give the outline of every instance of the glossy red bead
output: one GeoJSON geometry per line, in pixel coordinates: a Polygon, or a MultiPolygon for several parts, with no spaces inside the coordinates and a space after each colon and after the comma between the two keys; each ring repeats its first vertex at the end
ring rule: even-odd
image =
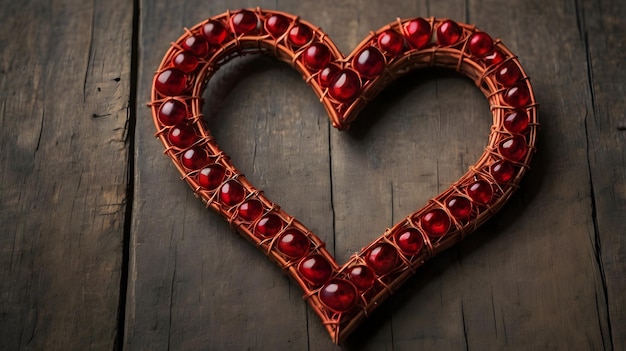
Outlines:
{"type": "Polygon", "coordinates": [[[218,164],[213,164],[204,168],[199,172],[198,177],[198,183],[204,188],[208,190],[214,190],[224,181],[225,171],[224,167],[218,164]]]}
{"type": "Polygon", "coordinates": [[[431,38],[431,26],[429,22],[422,18],[418,18],[408,22],[404,28],[407,41],[412,48],[419,49],[429,43],[431,38]]]}
{"type": "Polygon", "coordinates": [[[385,59],[383,54],[376,48],[371,46],[365,48],[359,53],[355,56],[353,63],[353,67],[363,76],[367,78],[372,78],[378,76],[384,70],[385,66],[385,59]]]}
{"type": "Polygon", "coordinates": [[[288,37],[289,42],[295,46],[299,47],[304,45],[311,41],[313,34],[309,27],[302,24],[295,24],[289,32],[288,37]]]}
{"type": "Polygon", "coordinates": [[[376,278],[375,274],[372,269],[367,266],[363,265],[358,265],[350,268],[348,276],[350,280],[360,291],[364,291],[370,288],[373,284],[376,278]]]}
{"type": "Polygon", "coordinates": [[[326,66],[330,62],[331,58],[331,53],[327,46],[322,43],[314,43],[305,49],[302,55],[302,60],[306,67],[314,71],[320,70],[326,66]]]}
{"type": "Polygon", "coordinates": [[[258,19],[256,14],[248,10],[242,10],[232,15],[231,20],[232,26],[236,34],[248,34],[256,30],[258,25],[258,19]]]}
{"type": "Polygon", "coordinates": [[[402,252],[406,255],[411,256],[415,255],[420,252],[423,246],[423,239],[421,233],[417,229],[413,228],[407,228],[397,232],[394,236],[395,241],[398,246],[402,252]]]}
{"type": "Polygon", "coordinates": [[[176,68],[169,68],[159,73],[158,74],[155,83],[155,87],[157,91],[164,95],[169,96],[174,96],[179,95],[185,90],[186,86],[186,77],[184,73],[180,70],[176,68]]]}
{"type": "Polygon", "coordinates": [[[446,200],[446,206],[451,214],[458,219],[465,219],[469,217],[471,213],[472,209],[471,201],[467,198],[462,196],[452,196],[446,200]]]}
{"type": "Polygon", "coordinates": [[[329,87],[329,92],[332,97],[341,102],[347,102],[353,100],[360,93],[361,85],[360,79],[358,75],[352,70],[347,69],[341,71],[334,75],[334,76],[329,87]]]}
{"type": "Polygon", "coordinates": [[[171,144],[176,147],[183,149],[190,147],[197,139],[197,135],[194,129],[190,126],[180,124],[171,128],[168,132],[168,139],[171,144]]]}
{"type": "Polygon", "coordinates": [[[185,39],[182,43],[182,47],[198,57],[206,57],[209,51],[209,47],[208,43],[204,37],[192,35],[185,39]]]}
{"type": "Polygon", "coordinates": [[[222,44],[227,37],[228,36],[228,32],[226,28],[222,23],[217,21],[211,20],[202,26],[202,33],[208,42],[213,45],[218,45],[222,44]]]}
{"type": "Polygon", "coordinates": [[[442,22],[437,29],[437,43],[441,46],[448,46],[456,44],[460,39],[462,34],[462,30],[460,26],[455,22],[451,20],[447,20],[442,22]]]}
{"type": "Polygon", "coordinates": [[[520,108],[526,106],[531,102],[529,89],[525,83],[519,83],[510,87],[504,94],[503,98],[505,102],[510,106],[520,108]]]}
{"type": "Polygon", "coordinates": [[[294,229],[288,229],[279,237],[277,247],[280,252],[293,259],[300,258],[307,254],[310,248],[310,241],[303,233],[298,230],[294,229]]]}
{"type": "Polygon", "coordinates": [[[519,81],[522,76],[521,72],[519,68],[515,62],[511,60],[509,60],[497,68],[495,76],[497,81],[501,84],[505,86],[509,86],[519,81]]]}
{"type": "Polygon", "coordinates": [[[502,141],[498,146],[498,150],[501,155],[505,158],[512,161],[516,162],[522,160],[525,156],[527,152],[527,146],[526,141],[524,137],[519,135],[514,136],[509,138],[502,141]]]}
{"type": "Polygon", "coordinates": [[[388,55],[394,57],[398,55],[403,51],[404,45],[404,40],[402,36],[394,30],[390,29],[379,34],[377,39],[378,45],[381,49],[384,52],[388,55]]]}
{"type": "Polygon", "coordinates": [[[252,222],[259,218],[263,212],[263,204],[259,201],[254,199],[250,199],[239,206],[238,213],[239,217],[246,221],[252,222]]]}
{"type": "Polygon", "coordinates": [[[504,59],[504,55],[498,50],[495,50],[485,56],[484,60],[487,67],[491,67],[491,66],[500,64],[504,59]]]}
{"type": "Polygon", "coordinates": [[[344,312],[355,306],[357,299],[357,291],[354,285],[348,281],[343,279],[333,279],[322,287],[319,293],[319,297],[321,302],[331,309],[337,312],[344,312]]]}
{"type": "Polygon", "coordinates": [[[245,196],[245,189],[240,183],[235,180],[230,180],[225,183],[221,186],[219,197],[221,202],[229,207],[238,204],[242,202],[245,196]]]}
{"type": "Polygon", "coordinates": [[[516,171],[515,167],[510,163],[504,160],[501,160],[494,163],[491,167],[491,175],[498,183],[503,184],[510,182],[514,178],[516,171]]]}
{"type": "Polygon", "coordinates": [[[266,22],[265,27],[267,31],[272,37],[277,38],[284,34],[287,30],[289,28],[290,22],[287,18],[278,14],[276,14],[269,17],[266,22]]]}
{"type": "Polygon", "coordinates": [[[493,190],[491,186],[487,181],[483,180],[479,180],[472,183],[467,187],[466,191],[469,197],[475,202],[481,204],[488,204],[491,200],[493,196],[493,190]]]}
{"type": "Polygon", "coordinates": [[[326,66],[319,72],[318,77],[318,81],[321,87],[325,88],[329,87],[332,82],[332,80],[339,71],[339,67],[333,64],[331,64],[326,66]]]}
{"type": "Polygon", "coordinates": [[[524,110],[514,110],[507,113],[504,118],[503,124],[506,130],[512,133],[522,134],[525,133],[529,124],[529,120],[527,112],[524,110]]]}
{"type": "Polygon", "coordinates": [[[370,267],[376,272],[380,274],[384,274],[390,272],[396,266],[398,258],[398,253],[396,249],[391,245],[387,243],[382,243],[377,245],[368,251],[365,257],[365,259],[369,267],[370,267]]]}
{"type": "Polygon", "coordinates": [[[281,230],[283,226],[283,222],[281,218],[274,214],[269,213],[262,217],[258,222],[255,228],[255,234],[264,237],[271,237],[277,234],[281,230]]]}
{"type": "Polygon", "coordinates": [[[175,125],[184,121],[187,116],[187,110],[186,105],[184,102],[177,100],[171,99],[166,101],[159,107],[158,112],[158,118],[160,122],[164,125],[168,126],[175,125]]]}
{"type": "Polygon", "coordinates": [[[486,55],[492,51],[494,44],[493,40],[487,33],[483,32],[474,32],[469,39],[469,44],[468,46],[471,53],[475,56],[482,57],[486,55]]]}
{"type": "Polygon", "coordinates": [[[182,164],[188,169],[193,170],[197,170],[201,168],[207,164],[208,160],[208,156],[205,150],[199,147],[194,147],[187,150],[183,153],[182,158],[182,164]]]}
{"type": "Polygon", "coordinates": [[[187,51],[180,51],[172,60],[172,64],[181,71],[185,73],[189,73],[194,71],[198,65],[198,61],[196,57],[191,53],[187,51]]]}
{"type": "Polygon", "coordinates": [[[330,277],[332,272],[332,268],[329,262],[321,255],[316,254],[310,256],[303,259],[298,266],[298,270],[301,276],[310,283],[316,286],[318,286],[326,282],[330,277]]]}
{"type": "Polygon", "coordinates": [[[421,216],[419,220],[421,227],[426,233],[428,235],[434,237],[440,237],[446,234],[450,228],[451,222],[446,212],[441,209],[432,209],[421,216]]]}

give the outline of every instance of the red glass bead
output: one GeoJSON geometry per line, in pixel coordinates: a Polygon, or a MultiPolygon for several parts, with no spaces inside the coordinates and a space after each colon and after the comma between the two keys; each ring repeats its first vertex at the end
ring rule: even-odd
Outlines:
{"type": "Polygon", "coordinates": [[[332,268],[329,262],[321,255],[316,254],[302,260],[298,266],[298,270],[301,275],[305,279],[310,283],[316,286],[320,285],[326,282],[330,277],[332,272],[332,268]]]}
{"type": "Polygon", "coordinates": [[[198,183],[204,188],[209,190],[213,190],[217,188],[223,181],[225,175],[225,171],[224,167],[218,164],[213,164],[204,168],[199,172],[198,177],[198,183]]]}
{"type": "Polygon", "coordinates": [[[471,213],[472,208],[471,201],[465,197],[461,196],[453,196],[448,198],[446,202],[446,206],[450,212],[455,218],[460,219],[465,219],[469,217],[471,213]]]}
{"type": "Polygon", "coordinates": [[[308,238],[301,232],[295,229],[287,230],[279,237],[277,247],[280,252],[293,259],[300,258],[307,254],[309,251],[310,246],[310,242],[308,238]]]}
{"type": "Polygon", "coordinates": [[[171,96],[179,95],[185,90],[186,86],[186,77],[183,72],[176,68],[169,68],[159,73],[158,74],[155,83],[155,87],[157,91],[164,95],[171,96]]]}
{"type": "Polygon", "coordinates": [[[272,37],[277,38],[284,34],[287,30],[290,24],[289,20],[285,17],[281,15],[275,14],[268,18],[266,22],[265,27],[267,31],[272,37]]]}
{"type": "Polygon", "coordinates": [[[225,183],[221,186],[219,196],[221,202],[230,207],[235,205],[243,201],[245,194],[245,189],[240,183],[235,180],[230,180],[225,183]]]}
{"type": "Polygon", "coordinates": [[[182,51],[176,55],[172,60],[173,66],[181,70],[182,72],[187,73],[193,72],[196,68],[198,64],[198,60],[194,55],[187,51],[182,51]]]}
{"type": "Polygon", "coordinates": [[[321,87],[325,88],[329,87],[332,81],[332,80],[339,71],[339,67],[335,65],[331,64],[326,66],[319,72],[318,77],[318,81],[321,87]]]}
{"type": "Polygon", "coordinates": [[[247,221],[252,222],[256,220],[262,214],[263,210],[263,206],[261,202],[257,200],[252,199],[247,201],[240,205],[238,211],[238,215],[243,219],[247,221]]]}
{"type": "Polygon", "coordinates": [[[360,53],[355,56],[353,63],[353,67],[363,76],[367,78],[372,78],[380,74],[384,70],[385,64],[385,59],[383,55],[377,48],[371,46],[363,49],[360,53]]]}
{"type": "Polygon", "coordinates": [[[217,21],[211,20],[202,26],[202,33],[209,43],[213,45],[218,45],[222,44],[227,37],[228,33],[226,27],[222,23],[217,21]]]}
{"type": "Polygon", "coordinates": [[[283,223],[282,219],[276,215],[270,213],[261,218],[257,224],[255,229],[255,233],[263,237],[271,237],[277,234],[282,229],[283,223]]]}
{"type": "Polygon", "coordinates": [[[526,110],[513,110],[505,115],[503,123],[505,129],[512,133],[523,134],[526,130],[529,124],[529,119],[526,110]]]}
{"type": "Polygon", "coordinates": [[[474,202],[482,204],[486,204],[490,202],[492,198],[493,194],[493,190],[490,184],[484,180],[478,180],[468,186],[466,190],[468,195],[474,202]]]}
{"type": "Polygon", "coordinates": [[[500,63],[504,60],[504,56],[499,50],[495,50],[490,53],[486,55],[484,59],[485,61],[485,65],[488,67],[499,64],[500,63]]]}
{"type": "Polygon", "coordinates": [[[421,233],[417,229],[413,228],[407,228],[397,232],[394,237],[396,243],[402,252],[406,255],[410,256],[415,255],[422,249],[423,245],[423,239],[421,233]]]}
{"type": "Polygon", "coordinates": [[[509,86],[520,80],[522,75],[520,69],[514,61],[510,60],[503,64],[496,70],[496,74],[495,76],[497,81],[501,84],[505,86],[509,86]]]}
{"type": "Polygon", "coordinates": [[[511,181],[515,175],[516,171],[515,167],[511,163],[501,160],[494,163],[491,167],[491,174],[496,181],[501,184],[507,183],[511,181]]]}
{"type": "Polygon", "coordinates": [[[380,33],[377,39],[378,45],[385,53],[389,55],[394,57],[398,55],[403,51],[404,45],[404,40],[402,36],[397,32],[390,29],[381,33],[380,33]]]}
{"type": "Polygon", "coordinates": [[[492,51],[494,45],[493,40],[487,33],[483,32],[476,32],[471,35],[469,42],[469,49],[472,54],[479,57],[483,57],[492,51]]]}
{"type": "Polygon", "coordinates": [[[306,26],[302,24],[296,24],[290,29],[288,37],[289,41],[294,45],[299,47],[304,45],[308,43],[312,39],[313,35],[312,31],[306,26]]]}
{"type": "Polygon", "coordinates": [[[241,10],[232,16],[231,19],[232,26],[236,34],[247,34],[252,32],[257,29],[258,23],[258,19],[256,14],[248,10],[241,10]]]}
{"type": "Polygon", "coordinates": [[[190,147],[197,139],[197,135],[195,131],[191,126],[183,125],[176,125],[169,130],[168,135],[168,139],[173,146],[183,149],[190,147]]]}
{"type": "Polygon", "coordinates": [[[360,291],[364,291],[370,288],[373,284],[376,278],[374,272],[368,267],[364,265],[358,265],[353,267],[349,271],[349,279],[360,291]]]}
{"type": "Polygon", "coordinates": [[[427,235],[435,237],[440,237],[446,234],[450,228],[451,222],[446,212],[441,209],[434,209],[427,212],[420,217],[420,225],[427,235]]]}
{"type": "Polygon", "coordinates": [[[498,150],[501,155],[505,158],[509,160],[517,162],[523,159],[527,152],[527,146],[524,136],[516,135],[512,137],[504,140],[498,145],[498,150]]]}
{"type": "Polygon", "coordinates": [[[164,125],[169,126],[177,124],[183,121],[187,116],[187,110],[186,106],[184,102],[177,100],[171,99],[166,101],[159,107],[158,114],[158,118],[160,122],[164,125]]]}
{"type": "Polygon", "coordinates": [[[199,147],[194,147],[187,150],[183,153],[182,158],[182,163],[186,168],[191,170],[195,170],[199,169],[207,164],[208,160],[208,156],[205,150],[199,147]]]}
{"type": "Polygon", "coordinates": [[[431,35],[431,26],[429,22],[422,18],[418,18],[408,22],[405,27],[405,32],[406,38],[410,46],[416,49],[419,49],[426,45],[430,41],[431,35]]]}
{"type": "Polygon", "coordinates": [[[356,72],[347,69],[341,71],[334,75],[334,76],[329,87],[329,92],[332,97],[341,102],[347,102],[353,99],[360,93],[361,85],[360,79],[356,72]]]}
{"type": "Polygon", "coordinates": [[[462,34],[462,30],[457,23],[451,20],[447,20],[442,22],[437,29],[437,43],[442,46],[449,46],[454,44],[458,42],[462,34]]]}
{"type": "Polygon", "coordinates": [[[506,103],[511,106],[516,107],[524,107],[530,103],[530,93],[526,84],[524,83],[519,83],[510,87],[504,94],[503,98],[506,103]]]}
{"type": "Polygon", "coordinates": [[[357,300],[357,291],[354,285],[348,281],[343,279],[334,279],[325,284],[319,292],[319,297],[321,302],[331,309],[337,312],[345,312],[354,306],[357,300]]]}
{"type": "Polygon", "coordinates": [[[331,55],[330,51],[327,46],[321,43],[314,43],[305,49],[304,53],[302,54],[302,58],[305,65],[310,69],[315,71],[319,70],[323,68],[329,63],[331,59],[331,55]]]}
{"type": "Polygon", "coordinates": [[[198,57],[205,57],[209,51],[209,47],[208,43],[205,38],[198,36],[193,35],[185,39],[182,44],[182,47],[198,57]]]}
{"type": "Polygon", "coordinates": [[[387,243],[381,243],[373,248],[367,253],[365,258],[368,265],[370,267],[376,272],[380,274],[384,274],[389,272],[395,268],[397,261],[398,257],[398,253],[396,249],[391,245],[387,243]]]}

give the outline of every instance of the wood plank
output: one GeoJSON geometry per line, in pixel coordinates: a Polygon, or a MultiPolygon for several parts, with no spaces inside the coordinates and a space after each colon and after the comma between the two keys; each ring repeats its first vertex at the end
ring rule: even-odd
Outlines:
{"type": "Polygon", "coordinates": [[[0,112],[1,137],[0,150],[0,221],[3,225],[0,240],[0,350],[86,349],[114,349],[116,345],[128,169],[128,138],[132,20],[132,3],[124,1],[91,2],[75,1],[50,2],[34,1],[2,1],[0,19],[0,112]]]}

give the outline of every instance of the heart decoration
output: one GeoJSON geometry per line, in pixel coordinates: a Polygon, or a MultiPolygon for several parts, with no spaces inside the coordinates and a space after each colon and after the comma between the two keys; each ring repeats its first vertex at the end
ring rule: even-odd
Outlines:
{"type": "Polygon", "coordinates": [[[529,79],[515,56],[499,41],[472,26],[445,19],[429,18],[399,19],[370,34],[348,56],[344,56],[322,30],[290,14],[256,8],[228,12],[206,20],[187,30],[167,51],[153,79],[150,105],[158,137],[182,177],[207,206],[218,212],[235,228],[288,274],[304,290],[304,298],[319,316],[335,343],[340,343],[385,299],[395,291],[427,260],[458,242],[487,220],[505,204],[526,172],[535,149],[537,129],[537,105],[529,79]],[[227,155],[220,149],[204,123],[202,114],[203,92],[213,74],[229,60],[250,53],[265,53],[292,65],[313,89],[326,109],[333,126],[346,130],[362,108],[393,80],[415,69],[434,66],[450,68],[472,79],[488,99],[494,117],[486,150],[469,171],[447,189],[381,235],[342,265],[336,262],[321,240],[300,222],[269,200],[236,169],[227,155]]]}

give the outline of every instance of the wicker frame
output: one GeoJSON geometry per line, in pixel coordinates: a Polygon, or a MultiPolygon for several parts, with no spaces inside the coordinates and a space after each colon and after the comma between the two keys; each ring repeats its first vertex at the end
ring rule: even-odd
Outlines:
{"type": "Polygon", "coordinates": [[[502,62],[488,66],[483,57],[474,56],[468,48],[470,36],[478,31],[474,26],[458,23],[462,31],[461,39],[451,46],[438,46],[435,31],[445,20],[434,18],[425,19],[431,27],[431,41],[421,48],[412,48],[405,42],[403,52],[396,56],[385,55],[385,70],[379,76],[369,79],[360,75],[362,87],[357,97],[349,102],[342,102],[333,98],[317,79],[319,72],[308,68],[300,57],[310,43],[323,43],[331,51],[331,62],[343,69],[352,69],[353,58],[365,47],[378,47],[377,37],[386,30],[392,30],[405,36],[408,20],[399,19],[372,33],[360,43],[350,55],[344,56],[322,30],[291,14],[257,9],[246,10],[257,15],[258,27],[250,33],[238,34],[231,18],[240,11],[224,13],[206,20],[187,30],[167,51],[154,76],[150,105],[158,137],[165,147],[165,154],[170,157],[182,177],[207,206],[221,214],[243,236],[255,245],[295,281],[304,290],[304,297],[319,316],[335,343],[340,343],[384,300],[400,287],[427,260],[458,242],[495,214],[507,201],[528,169],[535,147],[538,126],[537,117],[537,106],[530,81],[515,55],[498,40],[493,40],[493,50],[499,51],[503,57],[502,62]],[[243,176],[219,147],[204,123],[202,114],[203,92],[213,74],[228,60],[249,53],[264,53],[288,63],[301,73],[325,107],[334,127],[345,130],[356,117],[358,112],[387,85],[398,77],[414,69],[434,66],[450,68],[472,79],[488,100],[492,111],[493,123],[485,151],[475,164],[457,181],[446,190],[433,198],[423,207],[405,218],[350,258],[345,264],[339,265],[325,248],[325,243],[297,220],[268,199],[243,176]],[[354,286],[357,296],[353,306],[340,312],[326,305],[320,297],[320,291],[332,280],[350,281],[349,271],[353,266],[368,266],[367,254],[382,243],[387,243],[397,250],[397,262],[389,272],[375,273],[375,280],[369,288],[361,290],[354,286]],[[198,68],[185,74],[186,86],[180,94],[163,94],[155,87],[161,73],[175,66],[173,62],[174,56],[184,50],[184,43],[190,36],[203,36],[202,27],[210,21],[220,22],[227,30],[229,35],[219,46],[211,45],[207,57],[198,57],[198,68]],[[194,129],[198,137],[191,147],[182,149],[172,144],[167,133],[174,126],[164,125],[158,116],[160,105],[171,100],[182,102],[186,106],[187,116],[184,123],[194,129]],[[199,169],[188,169],[180,159],[185,151],[193,146],[207,153],[206,163],[220,165],[226,172],[218,188],[208,189],[198,182],[199,169]],[[496,70],[508,61],[513,61],[522,74],[517,84],[528,89],[529,101],[523,106],[514,108],[505,102],[505,95],[510,87],[503,86],[495,77],[496,70]],[[302,257],[293,258],[281,252],[276,246],[282,232],[294,229],[304,234],[309,242],[307,253],[302,257]],[[319,255],[330,264],[332,272],[324,284],[313,283],[300,273],[299,265],[313,255],[319,255]],[[450,227],[444,235],[432,236],[424,229],[420,218],[433,209],[443,210],[450,220],[450,227]],[[399,247],[394,235],[408,227],[419,231],[423,240],[423,248],[416,254],[408,255],[399,247]],[[524,133],[517,134],[509,132],[503,125],[507,113],[513,109],[526,111],[530,123],[524,133]],[[514,136],[525,138],[527,151],[520,160],[508,160],[498,147],[514,136]],[[233,206],[224,204],[219,195],[221,186],[230,181],[235,181],[243,187],[245,194],[242,200],[233,206]],[[478,203],[469,197],[467,187],[478,180],[486,181],[494,192],[489,203],[478,203]],[[445,202],[452,196],[459,196],[471,200],[471,214],[466,218],[455,218],[445,202]],[[312,40],[302,47],[292,46],[286,35],[294,25],[306,26],[313,32],[312,40]],[[259,234],[255,228],[260,220],[270,213],[281,219],[281,230],[268,238],[259,234]],[[289,29],[275,39],[267,30],[265,24],[269,16],[280,15],[289,20],[289,29]],[[251,222],[239,215],[240,204],[253,199],[262,203],[262,214],[251,222]],[[514,174],[511,179],[499,183],[493,176],[492,165],[503,160],[513,166],[514,174]]]}

